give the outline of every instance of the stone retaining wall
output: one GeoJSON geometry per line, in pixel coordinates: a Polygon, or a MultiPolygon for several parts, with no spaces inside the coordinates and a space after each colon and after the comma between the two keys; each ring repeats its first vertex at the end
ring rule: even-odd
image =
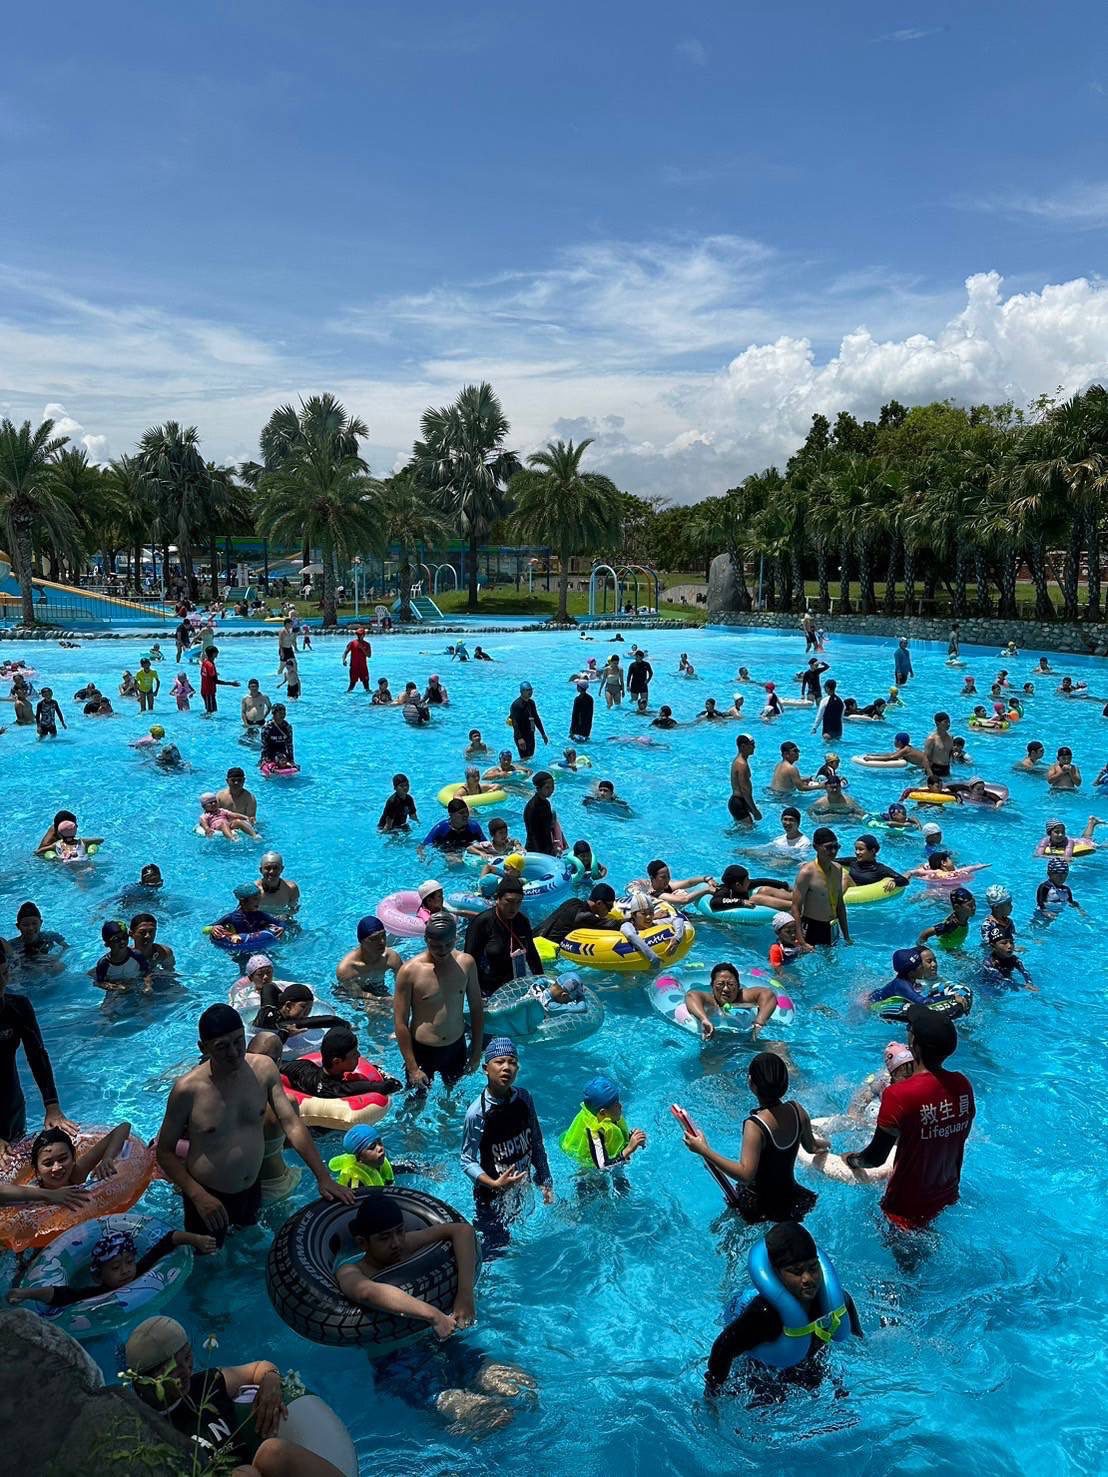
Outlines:
{"type": "MultiPolygon", "coordinates": [[[[673,618],[626,617],[622,619],[598,620],[567,625],[546,621],[524,626],[464,626],[436,622],[394,627],[392,632],[369,632],[373,641],[383,640],[393,635],[410,634],[467,635],[473,642],[488,635],[581,630],[613,630],[628,631],[696,628],[700,623],[673,618]]],[[[74,640],[83,643],[89,641],[167,641],[172,645],[175,639],[173,629],[122,627],[106,630],[65,629],[61,626],[40,625],[0,630],[0,639],[14,642],[74,640]]],[[[216,629],[216,641],[219,646],[229,640],[275,634],[279,627],[271,625],[255,628],[216,629]]],[[[308,627],[313,639],[323,636],[349,636],[360,622],[352,621],[346,625],[331,627],[308,627]]]]}
{"type": "MultiPolygon", "coordinates": [[[[1020,648],[1090,654],[1108,651],[1108,624],[1021,621],[976,617],[964,617],[959,624],[962,645],[980,645],[998,650],[1012,640],[1020,648]]],[[[818,628],[833,633],[896,637],[906,635],[918,640],[947,641],[953,623],[951,619],[878,615],[821,615],[813,612],[818,628]]],[[[709,625],[792,630],[799,632],[799,617],[789,613],[765,611],[709,611],[709,625]]]]}

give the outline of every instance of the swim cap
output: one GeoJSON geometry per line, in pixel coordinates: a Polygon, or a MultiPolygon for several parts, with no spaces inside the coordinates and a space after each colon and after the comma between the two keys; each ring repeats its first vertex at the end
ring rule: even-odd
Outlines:
{"type": "Polygon", "coordinates": [[[588,688],[588,682],[585,680],[579,680],[575,683],[578,692],[587,692],[588,688]]]}
{"type": "Polygon", "coordinates": [[[105,1263],[127,1252],[134,1256],[136,1249],[133,1237],[128,1231],[105,1232],[94,1244],[91,1250],[89,1260],[91,1270],[96,1271],[105,1263]]]}
{"type": "Polygon", "coordinates": [[[437,891],[441,892],[443,888],[441,883],[434,879],[429,879],[420,883],[417,889],[417,893],[421,902],[437,891]]]}
{"type": "Polygon", "coordinates": [[[445,911],[441,911],[432,915],[427,921],[424,928],[424,939],[454,937],[457,933],[457,922],[453,914],[445,911]]]}
{"type": "Polygon", "coordinates": [[[781,1101],[788,1090],[789,1076],[787,1067],[783,1060],[773,1053],[761,1052],[752,1059],[749,1069],[750,1084],[761,1105],[771,1106],[781,1101]]]}
{"type": "Polygon", "coordinates": [[[526,862],[525,856],[521,853],[513,853],[504,859],[503,866],[506,871],[521,872],[526,862]]]}
{"type": "Polygon", "coordinates": [[[914,1059],[910,1050],[905,1044],[898,1042],[890,1042],[886,1047],[884,1053],[884,1060],[886,1068],[890,1073],[902,1066],[911,1063],[914,1059]]]}
{"type": "Polygon", "coordinates": [[[774,692],[774,682],[766,682],[764,685],[764,690],[768,692],[774,692]]]}
{"type": "Polygon", "coordinates": [[[519,690],[521,695],[533,691],[532,684],[529,682],[525,681],[520,683],[519,690]]]}
{"type": "Polygon", "coordinates": [[[921,832],[923,836],[941,835],[941,828],[937,823],[929,821],[924,823],[921,827],[921,832]]]}
{"type": "Polygon", "coordinates": [[[771,925],[775,933],[779,932],[796,921],[790,912],[782,911],[775,912],[771,921],[771,925]]]}
{"type": "Polygon", "coordinates": [[[613,1080],[603,1075],[597,1075],[586,1084],[582,1097],[583,1105],[595,1114],[620,1099],[620,1089],[613,1080]]]}
{"type": "Polygon", "coordinates": [[[813,844],[817,847],[826,843],[837,841],[836,833],[830,828],[826,827],[819,827],[814,832],[812,838],[813,844]]]}
{"type": "Polygon", "coordinates": [[[122,920],[109,920],[102,925],[101,932],[102,939],[106,943],[110,943],[112,938],[120,934],[126,935],[127,931],[126,923],[122,920]]]}
{"type": "Polygon", "coordinates": [[[811,1261],[817,1257],[818,1251],[816,1244],[810,1233],[796,1221],[783,1221],[774,1226],[765,1237],[766,1250],[771,1266],[778,1269],[811,1261]]]}
{"type": "Polygon", "coordinates": [[[216,1003],[206,1008],[198,1020],[198,1034],[200,1042],[206,1042],[244,1028],[238,1013],[225,1003],[216,1003]]]}
{"type": "Polygon", "coordinates": [[[906,816],[906,806],[901,802],[891,802],[887,808],[886,817],[891,819],[894,816],[906,816]]]}
{"type": "Polygon", "coordinates": [[[892,966],[898,975],[905,975],[918,969],[922,961],[920,950],[916,947],[896,949],[892,956],[892,966]]]}
{"type": "Polygon", "coordinates": [[[955,887],[950,894],[950,900],[952,904],[963,904],[974,901],[973,897],[970,891],[963,887],[955,887]]]}
{"type": "Polygon", "coordinates": [[[276,851],[268,851],[262,855],[260,862],[260,866],[275,865],[283,866],[283,859],[280,853],[276,851]]]}
{"type": "Polygon", "coordinates": [[[375,915],[366,915],[357,923],[356,934],[359,942],[367,938],[386,931],[383,922],[375,915]]]}
{"type": "Polygon", "coordinates": [[[269,957],[261,953],[250,956],[247,962],[245,972],[248,976],[252,976],[257,970],[268,967],[272,969],[273,965],[269,957]]]}
{"type": "Polygon", "coordinates": [[[649,898],[641,892],[634,892],[629,895],[628,904],[630,911],[635,912],[652,912],[652,904],[649,898]]]}
{"type": "Polygon", "coordinates": [[[162,725],[156,724],[151,726],[149,733],[152,738],[159,740],[165,736],[165,730],[162,725]]]}
{"type": "Polygon", "coordinates": [[[1047,868],[1047,873],[1049,878],[1065,878],[1068,874],[1069,866],[1064,858],[1052,858],[1048,861],[1047,868]]]}
{"type": "Polygon", "coordinates": [[[342,1141],[344,1153],[357,1154],[363,1149],[378,1141],[379,1136],[375,1130],[366,1124],[358,1124],[347,1131],[342,1141]]]}
{"type": "Polygon", "coordinates": [[[64,820],[57,825],[56,829],[59,835],[68,837],[76,835],[77,827],[75,822],[71,820],[64,820]]]}
{"type": "Polygon", "coordinates": [[[256,883],[250,882],[237,885],[234,889],[234,896],[241,902],[248,901],[254,899],[258,896],[258,889],[256,883]]]}
{"type": "Polygon", "coordinates": [[[199,795],[199,800],[202,805],[206,805],[214,802],[217,800],[217,796],[215,792],[204,792],[199,795]]]}
{"type": "Polygon", "coordinates": [[[440,680],[438,674],[432,673],[429,677],[429,683],[436,683],[440,680]]]}
{"type": "Polygon", "coordinates": [[[993,884],[988,887],[985,894],[987,902],[992,906],[998,905],[1012,901],[1010,890],[1005,886],[1000,884],[993,884]]]}
{"type": "Polygon", "coordinates": [[[128,1368],[137,1373],[148,1373],[166,1364],[191,1342],[181,1323],[165,1315],[159,1315],[142,1321],[126,1340],[125,1355],[128,1368]]]}
{"type": "Polygon", "coordinates": [[[894,743],[896,747],[902,747],[910,744],[911,741],[909,733],[901,731],[895,735],[894,743]]]}
{"type": "Polygon", "coordinates": [[[958,1035],[953,1023],[949,1018],[918,1004],[911,1004],[907,1012],[907,1023],[918,1044],[924,1061],[941,1062],[954,1052],[958,1043],[958,1035]]]}
{"type": "Polygon", "coordinates": [[[350,1224],[350,1230],[353,1234],[368,1238],[403,1226],[403,1214],[397,1201],[390,1196],[378,1192],[366,1196],[359,1205],[355,1216],[350,1224]]]}
{"type": "Polygon", "coordinates": [[[615,903],[615,891],[609,884],[601,882],[595,885],[590,892],[589,901],[605,903],[609,908],[615,903]]]}
{"type": "Polygon", "coordinates": [[[494,896],[499,898],[511,895],[522,897],[524,892],[523,884],[519,876],[513,871],[505,874],[499,881],[495,889],[494,896]]]}
{"type": "Polygon", "coordinates": [[[876,852],[880,850],[880,844],[877,838],[870,833],[864,833],[857,839],[870,850],[876,852]]]}
{"type": "Polygon", "coordinates": [[[486,1065],[495,1058],[502,1057],[510,1057],[518,1060],[518,1052],[512,1040],[504,1035],[491,1040],[484,1050],[482,1061],[486,1065]]]}

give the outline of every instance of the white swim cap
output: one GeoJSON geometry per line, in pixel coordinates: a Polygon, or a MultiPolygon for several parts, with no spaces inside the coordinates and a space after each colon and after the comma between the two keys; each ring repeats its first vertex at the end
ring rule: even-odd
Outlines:
{"type": "Polygon", "coordinates": [[[792,914],[783,910],[775,913],[771,921],[771,925],[774,931],[778,932],[784,928],[795,922],[792,914]]]}

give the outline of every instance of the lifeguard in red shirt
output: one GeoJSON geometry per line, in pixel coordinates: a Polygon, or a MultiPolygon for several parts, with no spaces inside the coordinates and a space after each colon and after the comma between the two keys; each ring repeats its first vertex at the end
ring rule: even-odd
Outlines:
{"type": "Polygon", "coordinates": [[[843,1157],[850,1168],[875,1168],[884,1163],[895,1144],[896,1163],[881,1204],[890,1224],[905,1231],[926,1227],[941,1211],[958,1199],[964,1151],[975,1114],[974,1093],[966,1075],[945,1069],[944,1062],[957,1048],[958,1034],[951,1020],[919,1004],[908,1009],[908,1044],[916,1063],[913,1074],[889,1086],[882,1095],[874,1137],[866,1150],[843,1157]]]}
{"type": "Polygon", "coordinates": [[[361,682],[365,690],[369,692],[369,675],[368,660],[372,653],[371,645],[365,638],[365,628],[357,628],[354,638],[346,646],[343,656],[343,663],[346,667],[349,657],[349,683],[347,691],[352,691],[357,683],[361,682]]]}

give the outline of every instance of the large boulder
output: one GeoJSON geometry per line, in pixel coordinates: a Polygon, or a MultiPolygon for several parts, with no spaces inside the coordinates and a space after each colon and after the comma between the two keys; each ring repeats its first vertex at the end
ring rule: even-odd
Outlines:
{"type": "Polygon", "coordinates": [[[192,1470],[189,1443],[122,1386],[105,1387],[102,1372],[78,1342],[36,1314],[23,1309],[0,1312],[0,1429],[4,1434],[5,1465],[9,1472],[62,1477],[177,1477],[192,1470]]]}
{"type": "Polygon", "coordinates": [[[716,556],[710,563],[707,601],[710,620],[720,615],[740,610],[739,587],[735,565],[730,554],[725,553],[716,556]]]}

